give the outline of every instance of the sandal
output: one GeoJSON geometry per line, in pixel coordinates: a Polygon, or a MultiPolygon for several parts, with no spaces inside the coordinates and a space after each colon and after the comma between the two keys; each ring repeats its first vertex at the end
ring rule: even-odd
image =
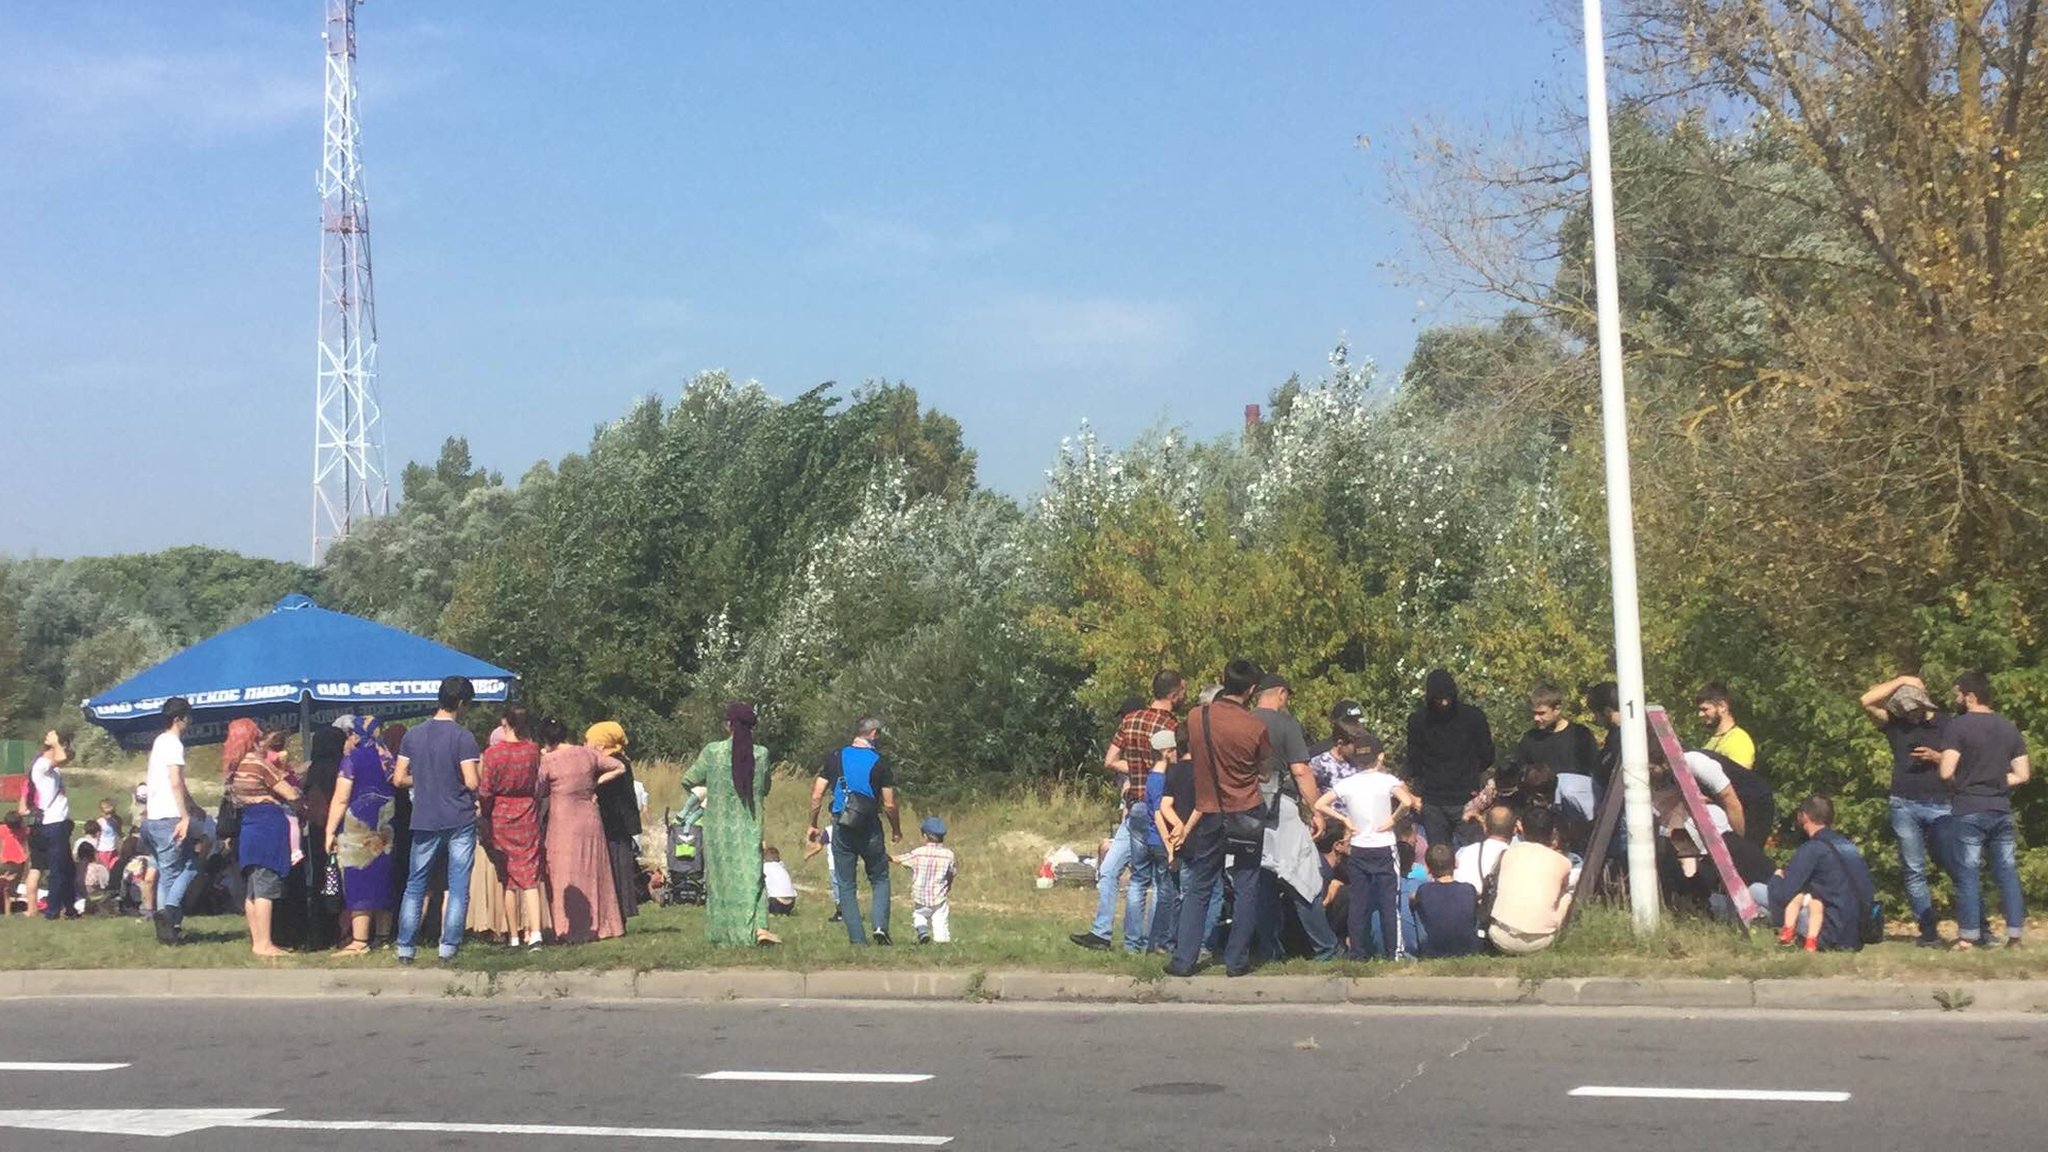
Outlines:
{"type": "Polygon", "coordinates": [[[773,947],[782,946],[783,942],[776,934],[765,932],[757,932],[756,947],[773,947]]]}
{"type": "Polygon", "coordinates": [[[350,956],[358,956],[367,955],[372,951],[368,942],[358,941],[349,944],[337,950],[337,955],[350,956]]]}

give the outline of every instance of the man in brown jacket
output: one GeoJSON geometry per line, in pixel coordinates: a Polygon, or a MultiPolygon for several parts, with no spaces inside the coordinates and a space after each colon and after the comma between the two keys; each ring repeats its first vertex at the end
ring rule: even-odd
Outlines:
{"type": "Polygon", "coordinates": [[[1193,976],[1201,947],[1205,915],[1211,894],[1229,860],[1229,879],[1235,899],[1230,932],[1222,954],[1227,975],[1236,976],[1249,972],[1251,946],[1256,922],[1263,834],[1242,844],[1230,843],[1230,826],[1247,824],[1265,811],[1259,787],[1270,769],[1270,744],[1266,724],[1248,708],[1249,699],[1263,672],[1254,662],[1238,658],[1225,667],[1222,692],[1213,702],[1194,709],[1186,721],[1193,763],[1197,811],[1203,814],[1182,850],[1184,889],[1175,953],[1164,971],[1171,976],[1193,976]]]}

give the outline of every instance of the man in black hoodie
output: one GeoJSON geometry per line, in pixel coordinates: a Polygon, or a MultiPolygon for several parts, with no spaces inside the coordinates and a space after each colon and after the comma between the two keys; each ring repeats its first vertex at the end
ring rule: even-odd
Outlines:
{"type": "Polygon", "coordinates": [[[1447,670],[1434,669],[1426,676],[1423,706],[1411,714],[1407,724],[1406,763],[1412,785],[1422,802],[1421,817],[1428,844],[1444,843],[1459,846],[1478,839],[1476,826],[1466,827],[1462,821],[1463,810],[1484,785],[1495,758],[1495,744],[1487,720],[1477,707],[1460,701],[1455,680],[1447,670]]]}

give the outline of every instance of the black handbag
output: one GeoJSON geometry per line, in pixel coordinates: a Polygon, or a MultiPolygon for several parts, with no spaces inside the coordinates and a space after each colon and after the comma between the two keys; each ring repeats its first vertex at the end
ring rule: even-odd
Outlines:
{"type": "MultiPolygon", "coordinates": [[[[1233,813],[1222,813],[1225,844],[1234,851],[1263,851],[1267,811],[1262,805],[1259,809],[1233,813]]],[[[1204,740],[1204,759],[1220,808],[1223,794],[1220,784],[1220,773],[1216,765],[1210,721],[1210,704],[1201,708],[1204,740]]]]}
{"type": "Polygon", "coordinates": [[[235,839],[239,834],[241,810],[232,797],[224,797],[218,810],[215,822],[215,839],[216,843],[235,839]]]}

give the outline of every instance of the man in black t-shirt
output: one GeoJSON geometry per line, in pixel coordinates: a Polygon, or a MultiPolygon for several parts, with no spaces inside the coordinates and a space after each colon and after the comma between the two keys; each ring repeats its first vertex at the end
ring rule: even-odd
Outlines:
{"type": "Polygon", "coordinates": [[[1950,791],[1939,771],[1946,719],[1936,706],[1920,677],[1903,675],[1869,688],[1858,701],[1867,716],[1882,732],[1890,746],[1892,761],[1888,806],[1890,823],[1896,837],[1906,895],[1918,926],[1918,944],[1926,948],[1940,945],[1930,884],[1934,866],[1952,872],[1950,791]]]}
{"type": "Polygon", "coordinates": [[[1952,814],[1955,837],[1954,856],[1959,932],[1958,951],[1992,943],[1983,937],[1986,923],[1981,890],[1981,872],[1987,852],[2000,889],[2009,947],[2018,945],[2023,935],[2024,903],[2017,867],[2015,833],[2010,800],[2011,790],[2030,779],[2030,760],[2023,736],[2010,720],[1994,711],[1990,679],[1980,671],[1958,677],[1954,689],[1959,714],[1947,720],[1938,773],[1953,786],[1952,814]]]}
{"type": "Polygon", "coordinates": [[[1543,800],[1571,809],[1577,820],[1590,826],[1595,817],[1595,778],[1599,770],[1600,750],[1592,731],[1563,713],[1564,693],[1554,685],[1541,684],[1531,691],[1528,701],[1533,724],[1521,737],[1509,759],[1516,776],[1538,764],[1547,764],[1555,774],[1554,795],[1543,800]]]}

